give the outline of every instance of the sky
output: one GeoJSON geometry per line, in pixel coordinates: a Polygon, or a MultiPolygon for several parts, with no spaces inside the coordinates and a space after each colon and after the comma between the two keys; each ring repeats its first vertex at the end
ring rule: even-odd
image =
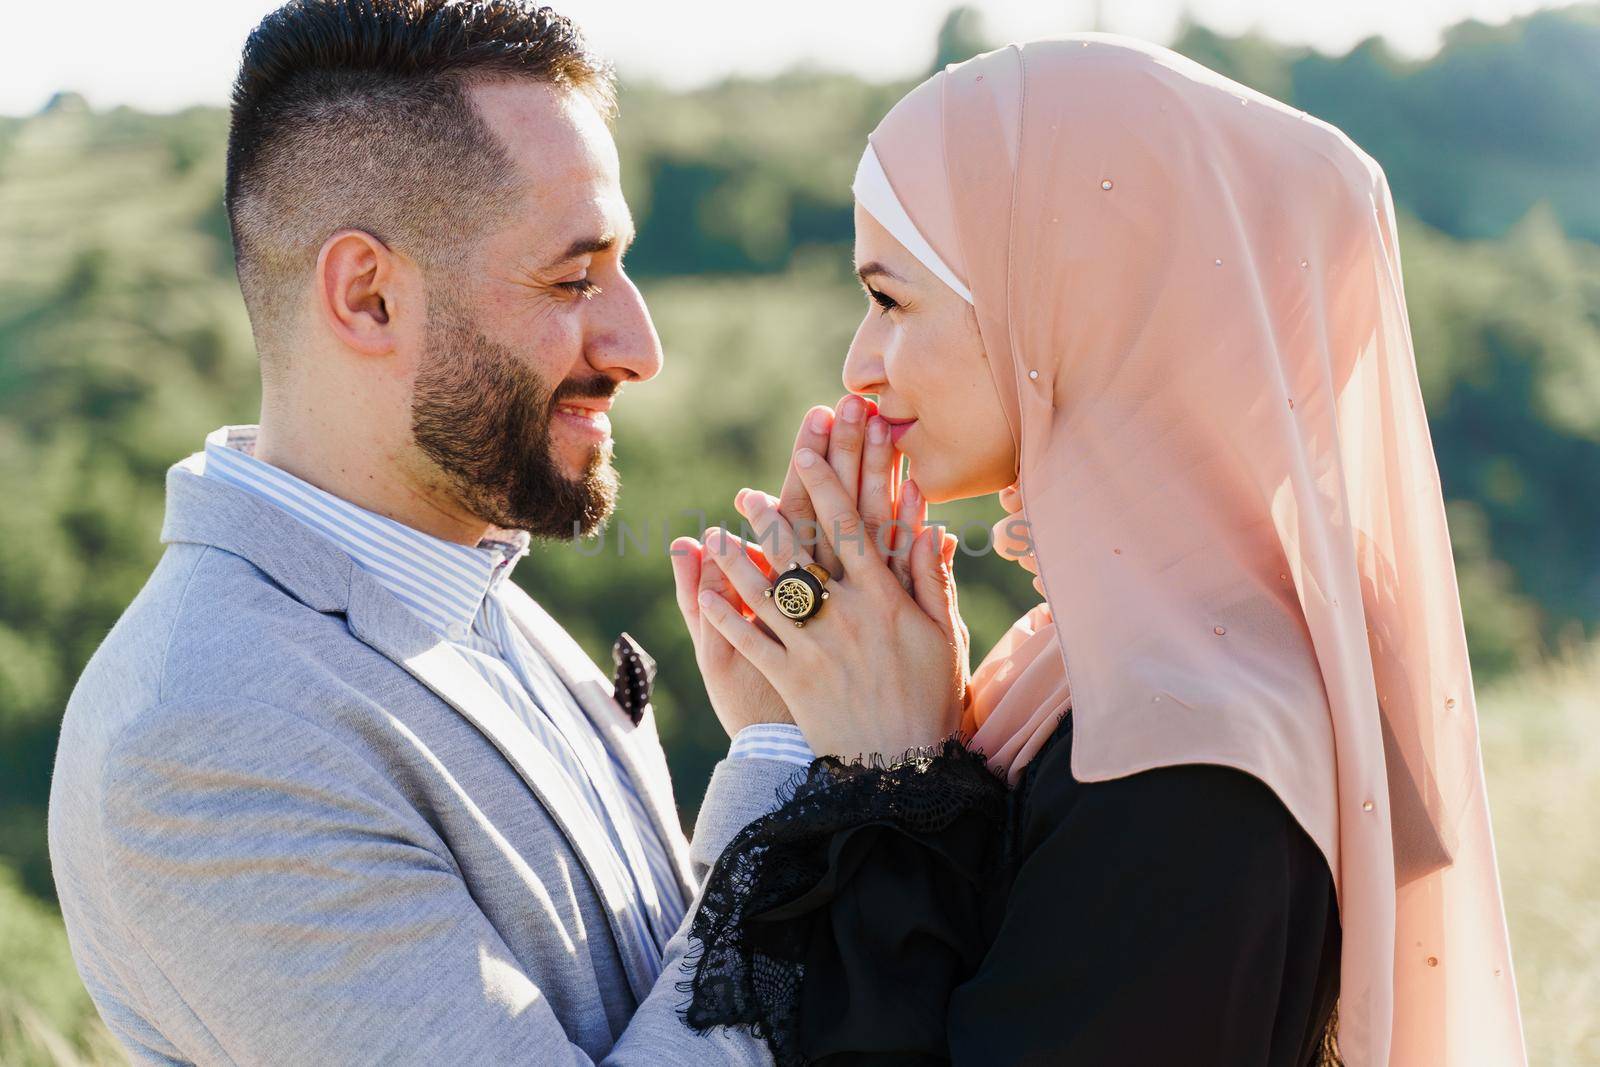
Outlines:
{"type": "MultiPolygon", "coordinates": [[[[954,0],[806,0],[801,4],[756,0],[549,0],[583,27],[592,45],[614,61],[623,80],[645,78],[681,88],[713,82],[732,74],[765,75],[799,64],[852,71],[878,81],[913,75],[931,60],[934,34],[954,0]]],[[[280,0],[73,0],[65,6],[45,0],[0,0],[6,12],[0,37],[0,115],[31,114],[62,88],[81,92],[95,108],[127,104],[151,111],[170,111],[196,103],[225,104],[243,41],[251,28],[280,0]]],[[[1339,54],[1367,36],[1382,35],[1401,54],[1422,57],[1437,49],[1441,29],[1470,17],[1495,25],[1551,3],[1536,0],[1165,0],[977,0],[991,38],[999,42],[1098,28],[1168,44],[1185,10],[1204,25],[1229,35],[1255,29],[1274,39],[1339,54]]]]}

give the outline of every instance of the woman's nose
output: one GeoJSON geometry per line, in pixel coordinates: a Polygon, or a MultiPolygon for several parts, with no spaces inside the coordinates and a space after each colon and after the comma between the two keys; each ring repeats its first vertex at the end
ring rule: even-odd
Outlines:
{"type": "Polygon", "coordinates": [[[880,350],[871,337],[871,323],[869,317],[856,332],[847,354],[842,373],[843,384],[848,391],[855,393],[876,393],[884,383],[884,368],[880,350]]]}

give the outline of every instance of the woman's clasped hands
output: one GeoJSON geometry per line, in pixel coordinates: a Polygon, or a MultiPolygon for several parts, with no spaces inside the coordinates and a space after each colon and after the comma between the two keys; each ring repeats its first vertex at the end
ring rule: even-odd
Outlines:
{"type": "Polygon", "coordinates": [[[957,538],[927,521],[927,502],[913,480],[898,480],[899,456],[871,402],[853,394],[840,402],[837,416],[825,407],[812,408],[800,430],[781,497],[745,488],[735,502],[755,537],[754,542],[715,526],[707,530],[703,546],[686,537],[673,544],[679,600],[714,707],[726,727],[745,721],[783,721],[780,703],[818,754],[899,756],[911,749],[934,745],[957,731],[967,696],[968,634],[959,612],[951,569],[957,538]],[[793,565],[820,564],[831,576],[820,610],[797,627],[766,594],[777,577],[793,565]],[[754,712],[729,705],[743,699],[764,705],[754,712]]]}

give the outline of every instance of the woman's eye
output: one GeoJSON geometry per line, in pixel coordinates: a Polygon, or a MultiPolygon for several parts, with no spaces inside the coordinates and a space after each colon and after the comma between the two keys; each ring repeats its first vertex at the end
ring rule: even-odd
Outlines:
{"type": "Polygon", "coordinates": [[[599,295],[602,291],[600,287],[587,278],[574,281],[557,283],[560,287],[569,291],[580,297],[587,298],[599,295]]]}
{"type": "Polygon", "coordinates": [[[895,300],[879,290],[873,289],[869,287],[868,290],[869,297],[885,312],[892,310],[900,306],[895,300]]]}

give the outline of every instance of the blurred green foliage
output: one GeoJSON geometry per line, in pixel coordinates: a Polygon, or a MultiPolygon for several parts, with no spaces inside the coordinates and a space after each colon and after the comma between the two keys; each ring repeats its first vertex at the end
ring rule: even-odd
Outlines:
{"type": "MultiPolygon", "coordinates": [[[[251,339],[234,278],[220,190],[226,113],[205,107],[168,115],[90,110],[66,93],[37,115],[0,121],[0,1061],[61,1063],[100,1047],[53,913],[43,818],[59,718],[76,675],[158,558],[164,470],[220,423],[254,421],[259,397],[251,339]]],[[[1423,389],[1449,510],[1476,679],[1485,684],[1516,677],[1594,631],[1600,619],[1600,246],[1600,6],[1536,13],[1500,28],[1464,22],[1433,59],[1404,63],[1374,39],[1337,58],[1187,25],[1174,46],[1197,60],[1339,125],[1384,165],[1401,211],[1405,282],[1423,389]]],[[[641,231],[630,259],[669,355],[660,379],[628,390],[615,415],[623,503],[609,533],[584,545],[547,544],[520,565],[518,578],[604,664],[613,635],[627,628],[659,659],[657,708],[686,818],[726,740],[708,707],[674,603],[665,541],[709,522],[738,523],[730,498],[742,484],[774,489],[804,409],[839,397],[841,360],[865,303],[850,279],[850,180],[865,134],[912,83],[872,84],[834,73],[798,72],[686,92],[627,85],[617,130],[627,194],[641,231]],[[648,541],[619,554],[616,534],[624,525],[648,541]]],[[[975,659],[1034,598],[1025,573],[992,557],[957,557],[975,659]]],[[[954,11],[935,44],[941,64],[985,47],[977,18],[954,11]]],[[[938,507],[936,516],[977,533],[1001,514],[993,502],[938,507]]]]}

